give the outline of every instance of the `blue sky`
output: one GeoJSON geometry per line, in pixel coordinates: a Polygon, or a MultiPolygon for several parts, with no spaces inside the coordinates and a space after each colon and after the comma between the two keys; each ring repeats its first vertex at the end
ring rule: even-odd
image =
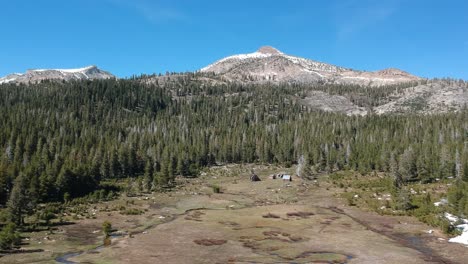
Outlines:
{"type": "Polygon", "coordinates": [[[213,0],[174,0],[170,1],[154,0],[0,0],[0,76],[33,68],[75,68],[93,64],[122,77],[143,73],[156,73],[168,71],[190,71],[198,69],[216,60],[229,55],[252,52],[262,45],[271,45],[286,53],[347,67],[363,70],[377,70],[389,67],[396,67],[424,77],[450,77],[468,79],[468,1],[462,0],[333,0],[329,1],[287,0],[233,0],[229,1],[213,0]]]}

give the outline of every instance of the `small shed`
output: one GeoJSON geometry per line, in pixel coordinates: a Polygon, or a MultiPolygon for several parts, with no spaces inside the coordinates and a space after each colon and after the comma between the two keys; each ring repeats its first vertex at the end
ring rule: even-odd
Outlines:
{"type": "Polygon", "coordinates": [[[292,181],[292,177],[293,176],[289,175],[286,174],[282,176],[282,179],[286,181],[292,181]]]}
{"type": "Polygon", "coordinates": [[[261,180],[256,174],[252,174],[250,177],[250,179],[252,182],[261,181],[261,180]]]}

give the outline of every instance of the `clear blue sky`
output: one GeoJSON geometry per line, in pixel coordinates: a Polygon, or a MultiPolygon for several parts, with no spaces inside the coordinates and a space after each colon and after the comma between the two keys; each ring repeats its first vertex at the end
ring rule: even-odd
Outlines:
{"type": "Polygon", "coordinates": [[[136,0],[0,0],[0,76],[15,72],[22,72],[30,68],[74,68],[94,64],[121,77],[144,73],[195,70],[228,55],[252,52],[262,45],[271,45],[286,53],[342,66],[365,70],[375,70],[391,67],[397,67],[423,77],[450,77],[468,79],[468,0],[336,0],[326,1],[290,0],[286,1],[272,0],[184,0],[161,1],[136,0]]]}

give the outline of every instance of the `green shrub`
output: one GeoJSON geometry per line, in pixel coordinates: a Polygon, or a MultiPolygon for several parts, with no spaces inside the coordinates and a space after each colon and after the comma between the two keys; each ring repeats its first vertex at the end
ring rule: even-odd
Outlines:
{"type": "Polygon", "coordinates": [[[352,196],[348,196],[347,198],[348,206],[356,206],[356,204],[353,197],[352,196]]]}
{"type": "Polygon", "coordinates": [[[15,246],[19,245],[21,243],[21,239],[20,235],[16,230],[16,225],[12,223],[8,223],[8,224],[4,226],[2,230],[0,232],[0,248],[4,250],[11,249],[15,246]]]}
{"type": "Polygon", "coordinates": [[[212,188],[213,192],[216,193],[221,193],[221,188],[219,186],[213,185],[212,188]]]}
{"type": "Polygon", "coordinates": [[[126,215],[140,215],[144,213],[144,211],[134,208],[130,208],[120,212],[121,214],[126,215]]]}
{"type": "Polygon", "coordinates": [[[441,229],[445,234],[454,235],[458,235],[459,233],[458,231],[449,221],[445,219],[441,219],[439,222],[439,226],[441,229]]]}
{"type": "Polygon", "coordinates": [[[106,238],[109,237],[112,231],[112,224],[108,221],[104,221],[102,225],[103,231],[104,234],[106,238]]]}
{"type": "Polygon", "coordinates": [[[56,215],[52,212],[48,210],[43,210],[38,216],[39,219],[45,222],[45,225],[47,225],[47,227],[50,223],[50,221],[56,218],[56,215]]]}

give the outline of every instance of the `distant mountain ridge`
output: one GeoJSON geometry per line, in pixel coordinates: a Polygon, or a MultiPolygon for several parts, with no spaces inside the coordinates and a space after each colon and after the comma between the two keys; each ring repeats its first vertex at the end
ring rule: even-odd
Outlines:
{"type": "Polygon", "coordinates": [[[288,55],[270,46],[265,46],[252,53],[235,55],[227,57],[217,61],[199,70],[202,72],[211,72],[222,76],[226,79],[231,81],[254,82],[274,82],[319,83],[350,84],[376,86],[395,84],[421,80],[421,78],[401,70],[392,68],[372,72],[355,70],[299,57],[288,55]]]}
{"type": "Polygon", "coordinates": [[[0,84],[5,83],[35,83],[39,82],[43,80],[63,80],[67,81],[72,80],[83,80],[104,79],[115,78],[115,76],[108,72],[100,69],[96,66],[92,65],[86,67],[74,69],[37,69],[29,70],[25,73],[16,73],[8,75],[4,77],[0,78],[0,84]]]}
{"type": "MultiPolygon", "coordinates": [[[[444,79],[436,79],[430,80],[418,77],[399,69],[389,68],[373,72],[356,70],[294,56],[288,55],[270,46],[265,46],[252,53],[229,56],[219,60],[193,73],[180,73],[146,76],[136,79],[136,81],[172,89],[177,86],[181,89],[191,84],[202,87],[217,87],[223,85],[262,85],[274,89],[279,85],[299,84],[304,87],[304,95],[294,95],[290,98],[307,108],[322,111],[343,113],[348,115],[389,114],[415,113],[422,114],[433,114],[458,111],[468,106],[468,82],[460,80],[444,79]]],[[[15,83],[37,83],[44,80],[57,80],[61,81],[117,78],[110,73],[102,70],[95,66],[89,66],[84,68],[72,69],[41,69],[29,70],[25,73],[13,73],[0,79],[0,84],[15,83]]],[[[173,91],[174,96],[178,97],[178,92],[173,91]]]]}

